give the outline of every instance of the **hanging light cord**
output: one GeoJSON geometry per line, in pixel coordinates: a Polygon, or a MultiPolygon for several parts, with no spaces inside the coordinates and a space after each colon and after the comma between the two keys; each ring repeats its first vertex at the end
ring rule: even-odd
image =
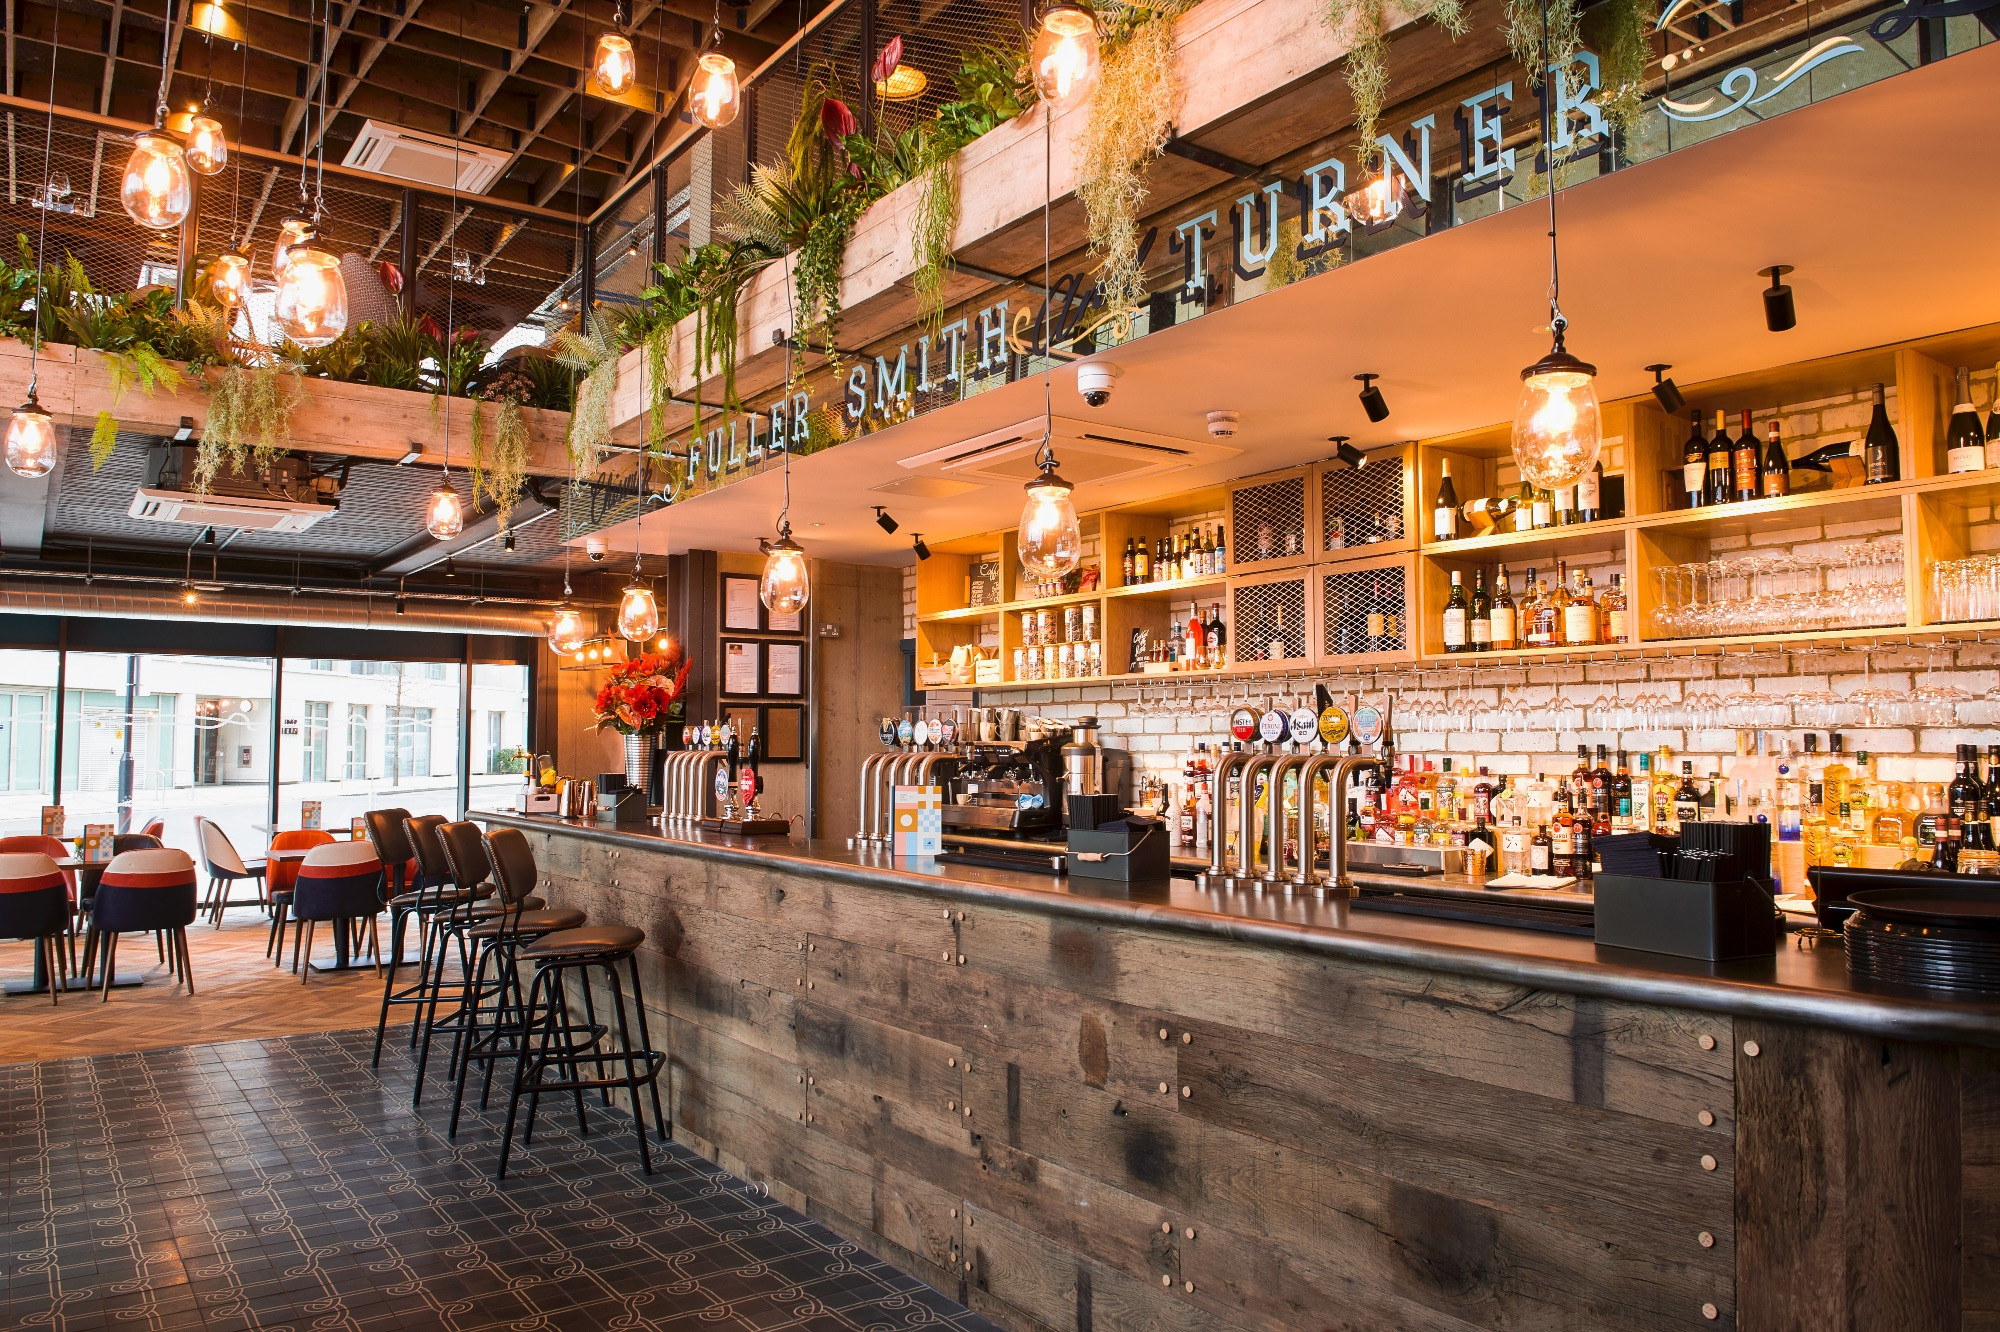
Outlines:
{"type": "MultiPolygon", "coordinates": [[[[453,175],[450,196],[447,285],[447,316],[445,345],[441,352],[441,389],[444,400],[444,447],[443,478],[446,485],[450,484],[452,374],[456,342],[455,317],[455,290],[458,274],[457,267],[458,189],[460,149],[454,110],[453,157],[453,175]]],[[[461,0],[458,9],[458,42],[455,58],[454,88],[462,92],[462,76],[464,29],[464,4],[461,0]]],[[[476,510],[477,493],[470,497],[476,510]]]]}
{"type": "Polygon", "coordinates": [[[162,44],[161,77],[157,95],[154,129],[158,130],[164,127],[167,111],[168,88],[170,77],[169,59],[172,51],[174,25],[173,12],[171,6],[164,14],[162,44]]]}
{"type": "MultiPolygon", "coordinates": [[[[232,248],[238,244],[237,230],[240,222],[240,200],[244,155],[240,150],[233,154],[235,161],[234,182],[232,186],[232,217],[229,235],[232,248]]],[[[243,131],[248,59],[247,38],[247,10],[244,27],[246,48],[239,63],[239,93],[237,131],[240,138],[243,131]]]]}
{"type": "MultiPolygon", "coordinates": [[[[299,197],[302,210],[310,201],[308,183],[310,156],[310,151],[301,153],[300,160],[299,197]]],[[[317,19],[318,7],[317,0],[308,0],[309,6],[308,26],[310,31],[317,28],[317,19]]],[[[311,103],[308,99],[305,117],[309,123],[311,115],[311,103]]],[[[246,50],[244,59],[247,67],[248,52],[246,50]]]]}
{"type": "Polygon", "coordinates": [[[1054,107],[1045,98],[1043,102],[1045,141],[1045,191],[1043,215],[1044,233],[1044,257],[1042,269],[1042,353],[1046,362],[1043,377],[1045,426],[1044,438],[1037,456],[1037,466],[1045,471],[1054,469],[1056,462],[1053,447],[1052,390],[1053,355],[1051,325],[1052,304],[1050,281],[1051,257],[1052,157],[1052,126],[1054,107]]]}
{"type": "Polygon", "coordinates": [[[1549,0],[1541,0],[1540,9],[1542,60],[1543,65],[1540,102],[1542,147],[1546,157],[1546,186],[1548,207],[1551,268],[1549,299],[1551,311],[1551,327],[1557,348],[1561,348],[1566,322],[1559,305],[1560,276],[1557,237],[1557,204],[1556,153],[1552,142],[1551,105],[1555,90],[1549,87],[1549,78],[1563,79],[1565,75],[1552,69],[1552,52],[1549,39],[1549,0]]]}
{"type": "Polygon", "coordinates": [[[45,132],[44,168],[36,259],[36,286],[34,332],[31,348],[30,382],[28,386],[28,401],[36,401],[40,332],[45,313],[44,306],[43,275],[47,216],[51,205],[52,147],[55,95],[56,57],[59,51],[60,4],[55,9],[51,40],[51,70],[45,132]]]}

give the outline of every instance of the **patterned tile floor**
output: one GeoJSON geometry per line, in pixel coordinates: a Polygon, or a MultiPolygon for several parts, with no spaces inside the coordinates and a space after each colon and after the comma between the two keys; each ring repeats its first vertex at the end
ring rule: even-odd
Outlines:
{"type": "Polygon", "coordinates": [[[0,1328],[411,1331],[416,1330],[659,1328],[863,1330],[990,1329],[994,1326],[676,1144],[655,1145],[655,1175],[641,1175],[629,1121],[594,1108],[590,1135],[578,1137],[568,1108],[546,1103],[531,1152],[516,1155],[505,1183],[491,1178],[505,1100],[446,1139],[449,1096],[415,1114],[409,1107],[410,1059],[393,1040],[379,1076],[368,1067],[372,1029],[0,1066],[0,1158],[5,1170],[4,1225],[0,1239],[0,1328]]]}

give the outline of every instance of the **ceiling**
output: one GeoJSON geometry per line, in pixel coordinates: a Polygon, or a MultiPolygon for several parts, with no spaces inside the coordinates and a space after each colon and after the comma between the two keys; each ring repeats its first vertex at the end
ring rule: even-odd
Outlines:
{"type": "MultiPolygon", "coordinates": [[[[1992,217],[2000,215],[2000,180],[1967,167],[1962,146],[2000,136],[2000,43],[1938,62],[1567,190],[1560,195],[1563,294],[1572,351],[1597,365],[1604,399],[1643,394],[1652,381],[1641,366],[1666,360],[1682,388],[1724,376],[1991,322],[2000,317],[2000,269],[1991,260],[1992,217]],[[1791,263],[1799,326],[1776,335],[1763,327],[1758,268],[1791,263]]],[[[1521,368],[1546,352],[1547,217],[1540,207],[1518,207],[1203,316],[1103,355],[1124,370],[1111,403],[1093,411],[1075,392],[1073,366],[1055,373],[1054,410],[1090,427],[1205,441],[1205,413],[1226,408],[1241,413],[1236,456],[1126,482],[1079,484],[1079,508],[1134,502],[1329,455],[1328,435],[1350,434],[1363,448],[1489,426],[1512,416],[1521,368]],[[1393,414],[1378,426],[1366,422],[1352,375],[1376,372],[1393,414]]],[[[900,461],[1040,415],[1041,382],[1029,379],[797,461],[792,479],[794,535],[817,557],[869,563],[910,563],[913,532],[932,542],[1014,526],[1022,500],[1018,486],[999,482],[933,498],[878,490],[911,474],[900,461]],[[887,503],[902,529],[887,536],[874,523],[873,504],[887,503]]],[[[770,471],[692,499],[647,522],[646,550],[699,548],[746,550],[772,529],[782,496],[780,474],[770,471]]],[[[631,549],[630,524],[603,534],[614,548],[631,549]]]]}

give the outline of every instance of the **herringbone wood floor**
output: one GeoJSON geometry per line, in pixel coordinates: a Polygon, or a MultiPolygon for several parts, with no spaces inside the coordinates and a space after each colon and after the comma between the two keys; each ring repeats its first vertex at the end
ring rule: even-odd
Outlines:
{"type": "MultiPolygon", "coordinates": [[[[306,986],[289,970],[276,968],[264,954],[269,920],[256,907],[228,910],[221,931],[199,922],[188,930],[195,994],[176,984],[149,936],[129,935],[120,940],[118,972],[144,975],[143,986],[112,990],[108,1003],[100,1003],[96,993],[66,992],[56,1007],[46,994],[0,997],[0,1064],[149,1050],[167,1047],[373,1027],[379,1012],[383,982],[372,969],[314,975],[306,986]]],[[[32,943],[0,943],[0,981],[31,975],[32,943]]],[[[320,926],[313,955],[322,962],[332,961],[330,928],[320,926]]],[[[393,1022],[407,1021],[411,1008],[399,1005],[390,1015],[393,1022]]],[[[381,924],[383,948],[388,948],[386,915],[381,924]]]]}

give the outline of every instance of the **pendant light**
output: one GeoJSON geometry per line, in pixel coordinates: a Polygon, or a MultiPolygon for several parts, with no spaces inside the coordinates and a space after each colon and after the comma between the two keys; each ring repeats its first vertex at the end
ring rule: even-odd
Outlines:
{"type": "MultiPolygon", "coordinates": [[[[789,473],[792,440],[788,437],[782,443],[782,463],[783,499],[777,525],[777,540],[763,543],[766,561],[760,582],[759,593],[762,604],[773,614],[789,615],[798,613],[809,601],[811,591],[809,567],[804,550],[792,539],[789,517],[790,496],[789,473]]],[[[787,355],[784,402],[793,401],[795,357],[787,355]]],[[[794,325],[796,320],[795,266],[786,283],[789,309],[794,325]]]]}
{"type": "MultiPolygon", "coordinates": [[[[248,295],[253,271],[253,262],[247,237],[220,256],[210,270],[209,282],[211,295],[223,308],[233,326],[236,315],[248,295]]],[[[240,219],[240,204],[243,162],[238,156],[231,186],[231,222],[229,235],[235,239],[240,219]]],[[[238,123],[242,123],[247,81],[247,61],[242,64],[239,84],[238,123]]]]}
{"type": "Polygon", "coordinates": [[[160,75],[154,127],[135,136],[133,151],[124,169],[120,191],[121,203],[135,222],[152,230],[170,230],[182,225],[192,206],[192,187],[182,145],[164,130],[170,74],[169,58],[175,43],[163,37],[160,75]]]}
{"type": "MultiPolygon", "coordinates": [[[[1596,464],[1602,443],[1599,405],[1593,384],[1596,367],[1570,354],[1565,345],[1566,319],[1560,310],[1555,163],[1552,150],[1547,161],[1547,180],[1551,274],[1549,293],[1552,348],[1545,357],[1521,371],[1523,386],[1512,429],[1512,454],[1523,478],[1537,489],[1560,489],[1573,485],[1596,464]]],[[[1560,72],[1549,70],[1548,3],[1542,0],[1541,15],[1544,77],[1564,77],[1560,72]]],[[[1551,144],[1549,94],[1541,98],[1542,144],[1551,144]]]]}
{"type": "Polygon", "coordinates": [[[200,175],[215,176],[226,168],[229,158],[228,143],[220,122],[208,115],[205,107],[191,118],[187,131],[184,151],[188,167],[200,175]]]}
{"type": "Polygon", "coordinates": [[[5,434],[4,454],[7,467],[19,476],[32,479],[46,476],[53,468],[57,457],[52,415],[39,403],[36,392],[40,334],[44,313],[42,276],[52,157],[53,116],[55,92],[55,53],[59,48],[60,7],[55,8],[49,98],[46,116],[41,215],[35,260],[36,286],[29,384],[26,401],[13,412],[5,434]]]}
{"type": "Polygon", "coordinates": [[[722,31],[720,20],[720,4],[717,0],[709,40],[714,49],[705,50],[698,58],[696,71],[690,90],[690,108],[700,124],[712,130],[724,128],[736,119],[741,105],[738,75],[734,61],[721,51],[722,31]]]}
{"type": "MultiPolygon", "coordinates": [[[[322,46],[322,70],[318,81],[319,119],[314,141],[319,153],[310,220],[288,217],[282,225],[276,257],[279,282],[272,313],[283,336],[307,349],[329,345],[346,330],[348,319],[347,295],[339,258],[319,244],[318,228],[325,215],[323,194],[324,140],[327,118],[326,91],[330,60],[337,33],[333,32],[330,3],[321,8],[326,31],[322,46]]],[[[301,160],[301,191],[304,195],[305,159],[301,160]]]]}
{"type": "Polygon", "coordinates": [[[639,455],[639,473],[637,491],[638,510],[635,527],[635,542],[633,575],[621,598],[617,619],[618,633],[628,641],[639,642],[653,637],[659,632],[659,614],[653,588],[642,580],[641,565],[643,549],[643,521],[646,505],[650,451],[642,444],[639,455]]]}
{"type": "MultiPolygon", "coordinates": [[[[1022,567],[1037,581],[1051,581],[1062,578],[1078,567],[1083,552],[1080,526],[1072,498],[1073,485],[1056,472],[1051,394],[1052,360],[1051,301],[1043,300],[1041,351],[1047,363],[1043,372],[1045,429],[1038,456],[1038,475],[1026,484],[1026,497],[1016,536],[1022,567]]],[[[1050,213],[1052,198],[1051,170],[1052,116],[1044,116],[1045,148],[1044,251],[1043,291],[1049,291],[1051,250],[1050,213]]]]}
{"type": "Polygon", "coordinates": [[[617,0],[614,19],[615,29],[599,36],[591,72],[592,83],[607,97],[621,97],[633,87],[636,79],[636,59],[631,42],[622,31],[630,22],[627,0],[617,0]]]}
{"type": "Polygon", "coordinates": [[[546,636],[550,649],[560,656],[570,656],[578,652],[589,639],[590,633],[582,611],[571,602],[572,592],[570,577],[571,550],[566,542],[564,548],[564,579],[563,600],[551,615],[546,636]]]}
{"type": "Polygon", "coordinates": [[[1040,98],[1054,109],[1072,105],[1088,97],[1097,84],[1100,71],[1099,39],[1093,14],[1072,0],[1057,0],[1045,10],[1030,52],[1030,65],[1040,98]]]}

